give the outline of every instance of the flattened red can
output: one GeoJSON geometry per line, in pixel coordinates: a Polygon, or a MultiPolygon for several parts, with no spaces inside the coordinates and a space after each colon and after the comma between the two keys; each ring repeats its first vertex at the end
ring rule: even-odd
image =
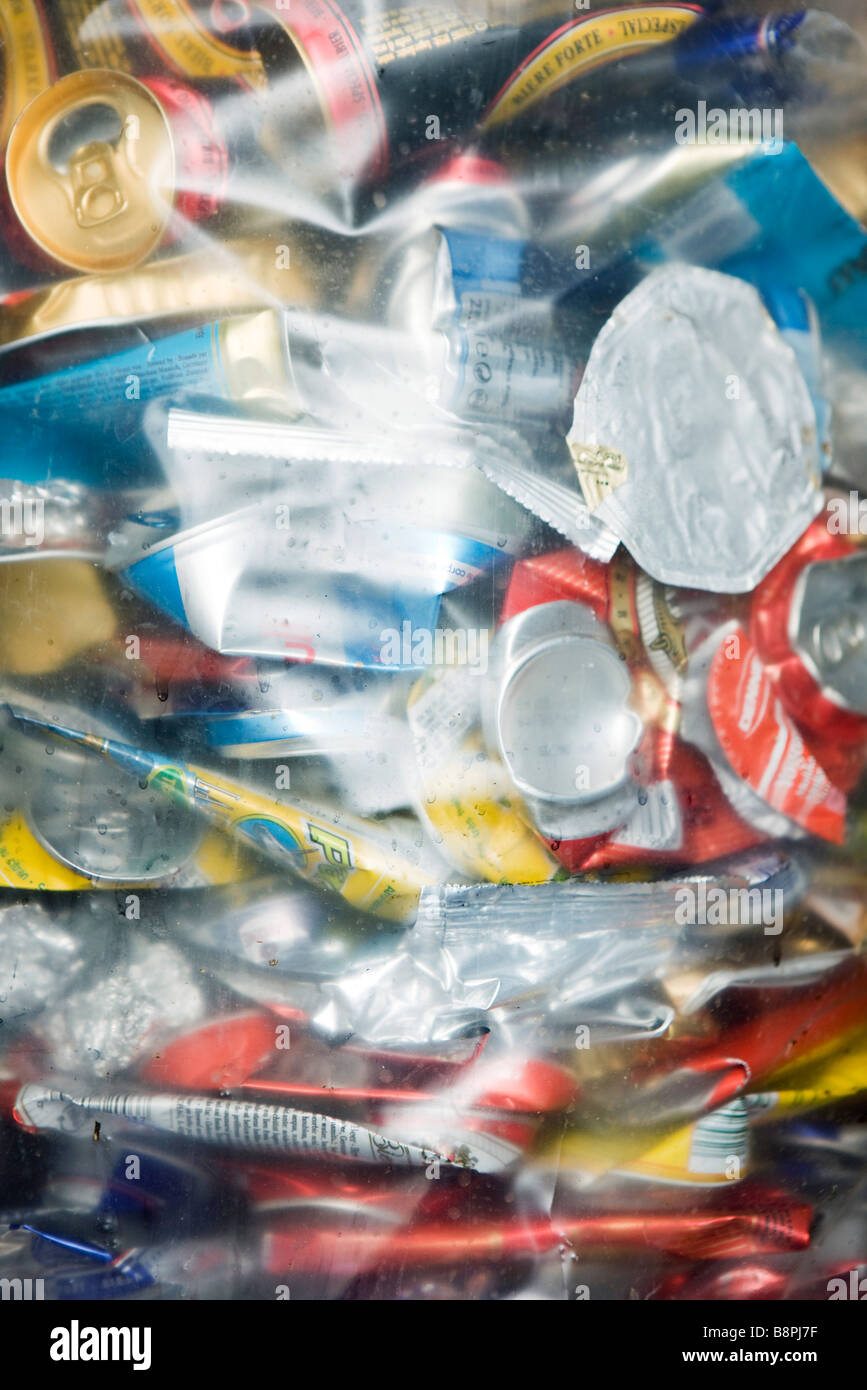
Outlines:
{"type": "MultiPolygon", "coordinates": [[[[591,756],[577,765],[583,776],[568,793],[552,782],[545,796],[517,781],[537,828],[569,871],[605,870],[646,862],[695,864],[753,847],[767,837],[772,816],[782,817],[818,837],[842,844],[846,834],[847,794],[863,766],[867,718],[858,707],[867,686],[862,615],[867,601],[867,553],[829,532],[820,519],[749,600],[671,588],[652,581],[621,551],[606,565],[568,548],[517,563],[504,601],[497,643],[514,647],[513,628],[537,628],[543,614],[567,608],[584,613],[598,644],[590,665],[597,676],[615,651],[631,687],[628,695],[602,700],[606,718],[595,717],[574,679],[565,684],[560,708],[535,721],[537,739],[553,750],[561,773],[564,753],[574,749],[577,725],[586,725],[588,747],[608,756],[615,745],[609,723],[618,707],[641,719],[641,738],[632,744],[631,767],[634,807],[623,802],[630,759],[622,748],[620,802],[601,797],[591,756]],[[833,748],[838,729],[848,740],[843,750],[833,748]],[[811,654],[817,670],[822,662],[823,684],[811,673],[811,654]],[[830,690],[831,671],[841,691],[830,690]]],[[[515,778],[514,735],[511,726],[496,737],[489,736],[515,778]]],[[[497,689],[498,713],[508,691],[497,689]]],[[[534,725],[534,711],[525,711],[524,723],[534,725]]],[[[500,688],[509,676],[496,668],[500,688]]]]}
{"type": "Polygon", "coordinates": [[[862,773],[867,755],[867,646],[863,616],[867,602],[867,552],[849,536],[836,531],[833,498],[828,507],[756,590],[751,606],[750,633],[787,712],[811,734],[812,744],[826,771],[843,790],[850,791],[862,773]]]}

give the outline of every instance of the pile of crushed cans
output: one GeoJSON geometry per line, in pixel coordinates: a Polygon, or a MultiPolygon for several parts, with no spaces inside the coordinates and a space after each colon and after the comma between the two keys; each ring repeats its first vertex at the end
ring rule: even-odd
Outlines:
{"type": "Polygon", "coordinates": [[[4,1297],[57,1299],[852,1299],[867,1290],[867,778],[867,48],[833,12],[747,13],[729,4],[370,0],[3,0],[0,16],[0,1266],[4,1297]]]}

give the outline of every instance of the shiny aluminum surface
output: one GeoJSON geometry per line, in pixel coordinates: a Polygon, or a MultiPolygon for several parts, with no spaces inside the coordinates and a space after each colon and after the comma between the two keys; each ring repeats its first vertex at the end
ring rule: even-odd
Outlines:
{"type": "Polygon", "coordinates": [[[847,710],[867,716],[867,553],[859,552],[846,558],[809,565],[798,578],[790,618],[790,632],[795,648],[826,697],[847,710]]]}
{"type": "Polygon", "coordinates": [[[670,263],[655,270],[617,306],[594,343],[576,400],[570,439],[575,446],[600,446],[625,460],[625,473],[594,508],[594,514],[614,531],[643,569],[660,582],[729,593],[748,592],[768,573],[821,509],[820,456],[815,410],[797,360],[764,307],[756,290],[741,279],[696,267],[670,263]]]}
{"type": "Polygon", "coordinates": [[[555,838],[583,838],[625,821],[638,798],[628,762],[641,736],[642,722],[629,705],[631,679],[605,627],[582,605],[557,601],[529,609],[507,622],[498,635],[492,676],[497,692],[487,700],[486,723],[488,738],[500,754],[542,833],[555,838]]]}

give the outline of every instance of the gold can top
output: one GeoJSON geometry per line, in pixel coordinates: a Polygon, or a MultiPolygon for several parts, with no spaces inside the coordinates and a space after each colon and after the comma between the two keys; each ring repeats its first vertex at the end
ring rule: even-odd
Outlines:
{"type": "Polygon", "coordinates": [[[7,149],[5,177],[12,207],[29,238],[49,259],[83,272],[117,272],[142,262],[162,240],[172,213],[175,176],[173,135],[162,107],[145,85],[124,73],[93,69],[74,72],[35,97],[22,111],[13,128],[7,149]]]}
{"type": "Polygon", "coordinates": [[[867,227],[867,132],[856,131],[834,141],[799,139],[798,144],[814,171],[847,213],[863,227],[867,227]]]}

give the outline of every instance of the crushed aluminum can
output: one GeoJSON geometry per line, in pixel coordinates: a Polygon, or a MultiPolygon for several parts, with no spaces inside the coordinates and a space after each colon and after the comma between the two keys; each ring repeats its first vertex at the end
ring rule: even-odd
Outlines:
{"type": "Polygon", "coordinates": [[[502,165],[466,155],[455,157],[408,202],[406,232],[390,240],[374,264],[362,262],[358,295],[365,307],[394,331],[393,372],[410,392],[422,385],[426,399],[462,418],[539,428],[567,417],[581,371],[554,327],[552,296],[543,293],[556,280],[557,270],[545,263],[545,254],[527,241],[526,213],[502,165]]]}
{"type": "MultiPolygon", "coordinates": [[[[26,806],[0,827],[0,856],[6,864],[6,875],[19,886],[37,886],[30,880],[37,879],[41,887],[54,889],[106,885],[143,886],[170,880],[192,859],[202,839],[202,829],[186,811],[166,801],[157,791],[142,788],[133,780],[119,786],[108,764],[69,744],[46,743],[26,738],[17,749],[31,774],[26,806]]],[[[74,715],[78,707],[48,702],[53,712],[74,715]]],[[[122,726],[103,716],[99,727],[117,733],[122,726]]]]}
{"type": "Polygon", "coordinates": [[[351,0],[325,11],[313,0],[297,0],[291,15],[282,11],[280,0],[257,0],[250,24],[268,79],[268,118],[262,140],[299,188],[330,196],[341,214],[353,218],[359,207],[358,187],[378,189],[400,174],[403,165],[412,169],[448,157],[456,139],[470,129],[495,130],[567,88],[580,110],[584,74],[600,65],[639,55],[676,39],[703,14],[697,5],[678,3],[628,6],[611,21],[581,14],[559,22],[557,16],[532,16],[525,24],[491,23],[476,10],[396,8],[376,15],[351,0]],[[437,138],[432,139],[416,98],[421,85],[437,111],[437,138]],[[473,69],[475,77],[456,82],[456,75],[473,69]]]}
{"type": "Polygon", "coordinates": [[[443,447],[446,467],[412,457],[409,437],[396,442],[360,441],[334,431],[172,411],[169,419],[172,477],[186,508],[187,529],[152,549],[126,570],[126,581],[215,650],[233,654],[373,667],[398,672],[430,664],[438,640],[437,616],[442,595],[501,568],[522,548],[531,528],[531,517],[459,455],[453,467],[448,440],[443,447]],[[201,465],[212,449],[220,462],[221,488],[201,465]],[[249,462],[265,458],[270,463],[258,467],[251,485],[249,462]]]}
{"type": "Polygon", "coordinates": [[[688,676],[684,684],[681,735],[708,756],[727,798],[738,815],[768,835],[803,838],[805,831],[840,845],[846,840],[847,797],[826,771],[810,743],[777,697],[772,679],[749,635],[735,619],[714,632],[691,652],[688,676]]]}
{"type": "Polygon", "coordinates": [[[420,267],[408,259],[403,275],[396,274],[393,287],[394,304],[388,317],[392,325],[427,346],[425,358],[416,366],[440,406],[463,418],[503,422],[526,427],[557,423],[567,415],[580,375],[580,364],[571,360],[566,345],[558,348],[550,323],[545,325],[546,300],[521,296],[522,244],[452,229],[436,230],[416,249],[420,267]]]}
{"type": "MultiPolygon", "coordinates": [[[[15,1119],[25,1128],[35,1130],[56,1129],[79,1138],[91,1139],[94,1121],[102,1115],[107,1135],[128,1132],[131,1126],[146,1125],[155,1131],[221,1147],[323,1156],[355,1162],[426,1168],[438,1158],[445,1165],[474,1168],[483,1154],[460,1144],[453,1152],[443,1153],[374,1132],[364,1126],[312,1112],[242,1100],[234,1100],[186,1094],[131,1092],[123,1094],[77,1094],[29,1082],[21,1089],[15,1104],[15,1119]]],[[[490,1157],[494,1172],[501,1166],[495,1154],[490,1157]]]]}
{"type": "Polygon", "coordinates": [[[58,76],[79,69],[107,68],[126,73],[152,73],[155,69],[178,74],[189,82],[216,78],[233,79],[255,91],[261,88],[265,78],[258,55],[242,42],[244,31],[224,23],[215,33],[185,0],[127,0],[77,0],[76,5],[56,4],[44,7],[14,0],[3,31],[0,83],[8,92],[0,125],[0,146],[5,146],[14,117],[58,76]]]}
{"type": "Polygon", "coordinates": [[[344,897],[352,906],[405,924],[413,919],[422,886],[442,879],[447,867],[412,818],[366,820],[343,811],[265,795],[200,768],[165,758],[130,744],[71,729],[48,720],[40,720],[19,710],[15,716],[21,725],[56,735],[63,743],[90,749],[144,784],[143,790],[152,790],[191,809],[276,862],[344,897]]]}
{"type": "Polygon", "coordinates": [[[818,480],[821,472],[815,410],[798,364],[752,287],[730,276],[681,264],[653,270],[620,304],[595,340],[576,401],[569,441],[588,503],[652,577],[664,583],[728,593],[742,593],[754,587],[800,536],[823,506],[818,480]]]}
{"type": "Polygon", "coordinates": [[[267,412],[285,414],[291,418],[301,410],[294,384],[288,342],[278,313],[266,310],[259,314],[239,316],[184,331],[101,358],[65,366],[57,372],[0,387],[0,409],[25,413],[29,419],[81,421],[92,431],[97,421],[108,427],[130,412],[129,382],[135,381],[135,401],[143,404],[169,395],[174,400],[186,393],[207,399],[236,401],[267,412]],[[251,374],[251,363],[255,361],[257,370],[251,374]]]}
{"type": "Polygon", "coordinates": [[[11,350],[94,326],[109,332],[132,325],[147,325],[164,320],[211,321],[219,314],[265,311],[276,304],[295,305],[310,303],[315,295],[308,256],[301,247],[293,254],[291,267],[282,268],[275,263],[272,239],[250,236],[210,244],[210,260],[204,262],[199,251],[164,256],[127,271],[78,276],[31,290],[11,293],[0,300],[0,350],[11,350]]]}
{"type": "Polygon", "coordinates": [[[800,727],[809,732],[810,743],[832,780],[847,793],[855,787],[864,767],[867,726],[863,635],[867,614],[863,553],[849,536],[834,529],[839,510],[849,500],[831,497],[827,508],[754,593],[750,610],[750,631],[760,658],[772,674],[778,698],[800,727]]]}
{"type": "Polygon", "coordinates": [[[802,1249],[808,1245],[814,1208],[806,1203],[776,1199],[767,1193],[765,1209],[753,1210],[732,1196],[722,1210],[666,1211],[638,1208],[558,1212],[537,1220],[507,1219],[494,1223],[429,1222],[407,1229],[366,1232],[344,1236],[337,1251],[322,1232],[318,1240],[306,1241],[302,1233],[289,1231],[271,1236],[269,1259],[277,1266],[321,1267],[331,1255],[331,1264],[354,1274],[361,1268],[461,1267],[473,1263],[539,1255],[567,1244],[583,1254],[604,1251],[607,1255],[654,1251],[687,1257],[699,1248],[704,1259],[802,1249]]]}
{"type": "Polygon", "coordinates": [[[632,681],[608,629],[583,605],[564,602],[536,605],[507,621],[497,635],[486,698],[485,720],[489,745],[500,755],[542,835],[553,840],[590,838],[625,822],[638,804],[638,788],[629,763],[644,731],[638,714],[629,707],[632,681]]]}
{"type": "Polygon", "coordinates": [[[793,600],[789,626],[794,636],[794,648],[820,688],[825,698],[845,711],[867,718],[867,569],[867,554],[859,552],[827,562],[808,565],[799,578],[793,600]]]}
{"type": "Polygon", "coordinates": [[[624,557],[605,567],[573,552],[556,552],[516,564],[503,609],[504,628],[518,616],[570,596],[613,636],[632,682],[630,704],[641,713],[646,729],[637,753],[638,806],[629,818],[616,824],[602,845],[584,836],[557,842],[555,852],[572,872],[656,859],[692,864],[736,852],[775,834],[800,838],[807,831],[841,843],[844,835],[846,777],[838,781],[824,766],[827,745],[800,728],[776,694],[780,670],[764,665],[748,630],[749,604],[653,583],[624,557]],[[784,759],[773,754],[778,743],[784,759]]]}

